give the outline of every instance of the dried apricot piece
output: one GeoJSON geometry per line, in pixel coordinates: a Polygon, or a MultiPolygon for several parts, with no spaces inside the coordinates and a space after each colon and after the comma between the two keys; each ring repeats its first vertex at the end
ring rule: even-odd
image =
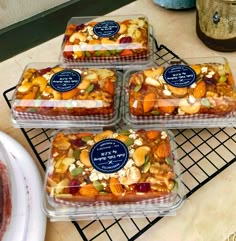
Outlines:
{"type": "Polygon", "coordinates": [[[93,197],[99,194],[98,190],[94,187],[94,185],[90,183],[91,184],[87,184],[81,187],[80,188],[79,192],[82,196],[93,197]]]}
{"type": "Polygon", "coordinates": [[[154,106],[156,99],[156,94],[152,92],[151,92],[146,95],[145,96],[143,100],[143,111],[146,113],[150,111],[151,111],[154,106]]]}
{"type": "Polygon", "coordinates": [[[72,98],[78,93],[79,89],[77,88],[75,88],[69,91],[63,92],[62,95],[62,99],[64,100],[68,100],[72,98]]]}
{"type": "Polygon", "coordinates": [[[160,131],[156,130],[148,130],[146,133],[147,138],[150,140],[155,140],[161,136],[161,135],[160,131]]]}
{"type": "Polygon", "coordinates": [[[173,103],[166,99],[159,99],[158,102],[158,106],[161,111],[168,114],[174,113],[173,112],[175,109],[175,105],[174,107],[173,103]]]}
{"type": "Polygon", "coordinates": [[[114,95],[115,90],[114,85],[114,84],[111,80],[107,80],[104,84],[103,89],[105,91],[112,95],[114,95]]]}
{"type": "Polygon", "coordinates": [[[206,92],[206,83],[204,81],[200,81],[200,83],[199,81],[194,89],[193,94],[193,96],[198,99],[199,99],[205,96],[206,92]]]}
{"type": "Polygon", "coordinates": [[[123,187],[117,178],[113,177],[111,177],[109,183],[111,192],[116,196],[119,196],[123,194],[124,193],[124,189],[123,187]]]}

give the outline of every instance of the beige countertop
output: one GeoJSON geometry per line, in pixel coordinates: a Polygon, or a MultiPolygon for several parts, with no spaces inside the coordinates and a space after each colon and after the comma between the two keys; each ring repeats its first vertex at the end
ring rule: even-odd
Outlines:
{"type": "MultiPolygon", "coordinates": [[[[165,217],[152,225],[144,232],[149,222],[155,220],[155,216],[148,221],[144,218],[136,219],[133,221],[126,219],[114,223],[114,220],[96,221],[91,224],[90,221],[82,221],[78,222],[83,231],[82,232],[88,240],[102,241],[111,240],[117,241],[126,240],[139,232],[138,228],[144,231],[136,240],[184,241],[226,241],[230,234],[236,232],[235,222],[236,218],[236,184],[235,180],[236,164],[234,163],[227,168],[187,198],[182,206],[177,212],[175,216],[165,217]],[[96,234],[98,238],[93,238],[96,234]],[[101,236],[97,234],[101,232],[101,236]],[[127,237],[123,234],[126,233],[127,237]]],[[[179,56],[184,57],[198,57],[223,56],[228,59],[234,75],[236,74],[236,53],[222,53],[214,51],[206,47],[198,38],[195,31],[195,10],[181,11],[173,11],[164,9],[156,5],[150,0],[138,0],[109,14],[123,15],[128,14],[145,14],[149,18],[154,30],[154,35],[157,39],[159,44],[163,44],[179,56]]],[[[13,128],[10,121],[10,111],[3,97],[3,92],[17,84],[20,76],[26,64],[33,62],[56,62],[58,58],[62,36],[58,37],[42,44],[25,52],[15,56],[1,63],[0,67],[1,79],[0,90],[1,94],[0,99],[1,106],[0,111],[0,129],[14,138],[24,146],[32,156],[43,176],[43,171],[35,155],[20,129],[13,128]]],[[[236,157],[233,150],[236,150],[236,137],[234,128],[226,128],[222,130],[216,128],[207,130],[184,131],[177,135],[177,142],[184,145],[179,148],[180,156],[186,156],[184,159],[186,165],[193,160],[200,158],[209,160],[218,167],[220,167],[225,164],[218,164],[223,160],[229,161],[236,157]],[[186,134],[189,141],[186,141],[186,134]],[[192,150],[197,146],[196,151],[192,150]]],[[[83,240],[73,224],[70,222],[52,222],[48,221],[45,241],[60,241],[83,240]]],[[[204,180],[204,174],[193,168],[191,171],[204,180]]],[[[189,182],[192,190],[196,184],[191,184],[190,176],[184,176],[189,182]]],[[[201,166],[207,173],[211,171],[209,166],[205,165],[201,166]]]]}

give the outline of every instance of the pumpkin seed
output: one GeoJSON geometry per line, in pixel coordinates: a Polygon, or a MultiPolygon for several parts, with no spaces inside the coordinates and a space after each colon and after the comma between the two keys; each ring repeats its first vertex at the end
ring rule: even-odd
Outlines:
{"type": "Polygon", "coordinates": [[[221,77],[220,75],[219,81],[220,83],[224,83],[227,79],[228,78],[224,75],[222,75],[221,77]]]}
{"type": "Polygon", "coordinates": [[[94,88],[94,84],[90,84],[88,88],[86,90],[87,93],[90,93],[94,88]]]}
{"type": "Polygon", "coordinates": [[[142,84],[139,84],[134,87],[134,91],[137,92],[142,88],[142,84]]]}
{"type": "Polygon", "coordinates": [[[90,136],[86,136],[80,139],[83,139],[81,140],[87,143],[88,141],[92,139],[92,137],[90,136]]]}
{"type": "Polygon", "coordinates": [[[127,138],[124,143],[128,146],[135,144],[134,143],[134,139],[132,138],[127,138]]]}
{"type": "Polygon", "coordinates": [[[102,185],[101,182],[97,180],[96,180],[94,181],[93,182],[93,186],[99,191],[103,191],[104,189],[103,183],[102,185]]]}
{"type": "Polygon", "coordinates": [[[81,150],[77,149],[75,151],[74,149],[73,156],[76,160],[78,160],[81,152],[81,150]]]}
{"type": "Polygon", "coordinates": [[[150,161],[148,161],[144,163],[142,168],[142,172],[145,173],[147,173],[149,171],[150,167],[150,161]]]}
{"type": "Polygon", "coordinates": [[[206,107],[209,108],[211,107],[211,104],[207,98],[203,98],[202,100],[201,98],[201,104],[206,107]]]}
{"type": "Polygon", "coordinates": [[[76,168],[71,171],[71,175],[74,176],[78,176],[78,175],[83,173],[83,171],[84,171],[82,167],[78,167],[76,168]]]}
{"type": "Polygon", "coordinates": [[[122,130],[118,131],[118,134],[125,135],[127,136],[130,135],[130,131],[128,130],[122,130]]]}

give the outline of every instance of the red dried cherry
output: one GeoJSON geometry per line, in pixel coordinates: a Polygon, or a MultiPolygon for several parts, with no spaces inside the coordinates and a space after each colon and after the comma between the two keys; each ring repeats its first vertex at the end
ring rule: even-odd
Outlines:
{"type": "Polygon", "coordinates": [[[79,190],[79,184],[77,180],[76,179],[72,179],[70,182],[70,185],[69,190],[70,194],[74,194],[78,192],[77,191],[79,190]]]}
{"type": "Polygon", "coordinates": [[[79,31],[84,29],[85,25],[83,24],[78,25],[76,27],[76,31],[79,31]]]}
{"type": "Polygon", "coordinates": [[[149,192],[151,188],[150,185],[150,183],[137,183],[136,186],[136,191],[139,192],[149,192]]]}
{"type": "Polygon", "coordinates": [[[126,37],[124,37],[120,38],[119,43],[123,44],[128,43],[132,43],[132,37],[128,36],[126,37]]]}
{"type": "Polygon", "coordinates": [[[46,74],[46,73],[51,71],[52,68],[50,67],[49,67],[39,70],[38,71],[40,75],[42,75],[46,74]]]}

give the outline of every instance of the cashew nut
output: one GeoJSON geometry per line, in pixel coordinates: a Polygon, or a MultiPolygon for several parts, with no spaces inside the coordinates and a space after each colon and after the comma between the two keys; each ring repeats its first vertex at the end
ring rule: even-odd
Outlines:
{"type": "Polygon", "coordinates": [[[40,91],[43,92],[47,85],[47,81],[44,77],[40,76],[38,78],[37,76],[34,80],[33,78],[32,84],[34,85],[38,85],[40,87],[40,91]]]}
{"type": "Polygon", "coordinates": [[[180,100],[179,105],[180,110],[187,114],[195,114],[199,112],[201,107],[201,103],[198,101],[193,102],[195,103],[191,103],[188,101],[189,100],[185,98],[180,100]]]}
{"type": "Polygon", "coordinates": [[[111,130],[108,130],[104,131],[100,133],[99,133],[94,137],[94,141],[97,142],[102,140],[106,138],[112,137],[113,132],[111,130]]]}
{"type": "Polygon", "coordinates": [[[91,163],[89,156],[89,154],[88,150],[85,149],[81,151],[79,158],[81,163],[83,163],[86,167],[90,167],[92,166],[91,163]]]}
{"type": "Polygon", "coordinates": [[[133,159],[137,167],[138,166],[142,166],[145,162],[145,157],[150,151],[151,150],[149,146],[141,146],[139,147],[135,150],[135,151],[133,155],[133,159]]]}
{"type": "Polygon", "coordinates": [[[73,43],[74,43],[75,40],[78,39],[82,42],[85,42],[87,38],[87,35],[84,33],[77,32],[75,33],[70,37],[69,41],[73,43]]]}

